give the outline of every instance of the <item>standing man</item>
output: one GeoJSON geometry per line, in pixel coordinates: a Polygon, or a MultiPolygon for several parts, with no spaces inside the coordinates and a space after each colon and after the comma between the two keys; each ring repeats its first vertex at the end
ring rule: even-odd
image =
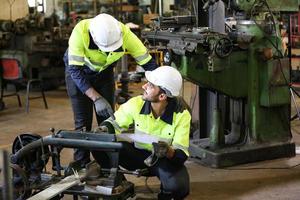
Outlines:
{"type": "MultiPolygon", "coordinates": [[[[129,53],[136,61],[139,65],[143,66],[145,70],[152,70],[156,68],[155,60],[149,54],[146,48],[134,33],[131,32],[129,28],[108,14],[101,14],[91,19],[86,19],[81,21],[75,26],[69,39],[69,47],[64,56],[66,85],[69,97],[71,101],[74,117],[76,130],[85,129],[87,132],[91,130],[93,118],[93,107],[95,108],[98,124],[111,115],[113,118],[114,92],[114,77],[113,66],[125,53],[129,53]]],[[[74,151],[74,160],[79,162],[83,168],[90,160],[89,152],[78,149],[74,151]]]]}
{"type": "MultiPolygon", "coordinates": [[[[135,133],[140,134],[145,134],[143,137],[145,142],[137,142],[131,143],[127,142],[123,142],[123,147],[120,151],[119,160],[119,164],[128,170],[132,170],[148,168],[151,175],[156,176],[161,180],[161,191],[158,195],[158,199],[184,199],[189,193],[189,176],[184,163],[187,159],[189,155],[188,151],[191,115],[184,105],[183,101],[176,97],[178,96],[182,85],[182,78],[179,72],[175,68],[168,66],[163,66],[151,71],[146,71],[145,75],[148,82],[142,86],[144,91],[143,95],[132,98],[125,103],[114,113],[115,119],[110,118],[103,122],[99,128],[102,132],[106,129],[110,133],[120,133],[120,130],[127,130],[130,126],[134,127],[135,133]],[[150,144],[146,140],[150,138],[157,138],[159,142],[150,144]]],[[[110,161],[107,155],[102,152],[94,151],[93,156],[103,168],[109,168],[110,161]]]]}

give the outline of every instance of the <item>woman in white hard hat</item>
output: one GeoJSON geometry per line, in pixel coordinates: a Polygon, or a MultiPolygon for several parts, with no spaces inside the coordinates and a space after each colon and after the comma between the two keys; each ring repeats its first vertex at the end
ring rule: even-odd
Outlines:
{"type": "MultiPolygon", "coordinates": [[[[115,119],[110,118],[104,121],[99,128],[100,132],[106,130],[110,133],[114,132],[117,134],[122,130],[126,131],[130,126],[134,126],[134,132],[138,134],[143,134],[143,140],[135,141],[133,143],[123,142],[123,147],[120,152],[119,159],[119,164],[128,170],[142,169],[147,168],[152,176],[157,176],[161,182],[161,191],[158,195],[158,199],[184,199],[189,193],[189,176],[184,163],[187,159],[189,155],[188,149],[189,145],[189,139],[191,116],[184,103],[180,98],[175,98],[179,95],[182,84],[182,78],[180,74],[176,69],[169,66],[163,66],[151,71],[146,71],[145,75],[148,81],[143,87],[144,91],[143,95],[132,98],[120,106],[118,110],[114,113],[115,119]],[[154,143],[150,140],[155,140],[160,142],[154,143]]],[[[109,159],[107,155],[102,152],[95,151],[93,154],[98,163],[104,168],[109,167],[109,159]]]]}
{"type": "MultiPolygon", "coordinates": [[[[105,119],[113,115],[114,82],[113,71],[113,64],[122,57],[125,52],[129,53],[136,61],[140,65],[146,70],[152,70],[157,67],[155,62],[149,54],[146,48],[136,35],[130,31],[129,27],[123,24],[110,15],[106,14],[101,14],[91,19],[86,19],[81,21],[75,26],[69,39],[69,47],[64,56],[66,81],[67,90],[71,101],[74,115],[75,125],[75,129],[78,130],[83,128],[88,131],[91,130],[93,113],[93,106],[97,114],[97,122],[100,123],[105,119]]],[[[75,150],[74,159],[82,162],[82,166],[89,162],[89,151],[75,150]]]]}

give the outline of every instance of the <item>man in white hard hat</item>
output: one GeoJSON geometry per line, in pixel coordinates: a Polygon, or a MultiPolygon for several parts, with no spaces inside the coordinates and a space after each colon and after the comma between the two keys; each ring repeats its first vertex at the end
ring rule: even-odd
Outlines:
{"type": "MultiPolygon", "coordinates": [[[[64,56],[66,81],[67,90],[71,101],[74,115],[75,125],[75,129],[79,130],[83,128],[87,131],[91,130],[93,113],[93,107],[95,108],[98,124],[109,117],[113,115],[114,83],[113,69],[114,63],[122,57],[125,53],[129,53],[135,60],[140,65],[146,70],[152,70],[157,67],[155,62],[149,54],[146,48],[136,35],[130,31],[129,27],[123,24],[110,15],[106,14],[101,14],[91,19],[86,19],[81,21],[75,26],[69,39],[69,47],[64,56]]],[[[90,161],[88,151],[79,150],[75,150],[74,159],[82,162],[82,167],[90,161]]]]}
{"type": "MultiPolygon", "coordinates": [[[[188,149],[189,145],[189,139],[191,116],[182,100],[178,98],[182,85],[182,78],[179,72],[175,68],[168,66],[163,66],[151,71],[146,71],[145,75],[148,82],[142,86],[144,92],[142,96],[133,97],[125,103],[120,106],[118,110],[114,113],[115,119],[110,118],[104,121],[99,128],[100,132],[106,131],[117,134],[124,130],[125,131],[132,126],[134,127],[134,132],[140,135],[141,133],[151,138],[157,138],[157,142],[153,143],[148,141],[146,136],[144,140],[134,141],[134,143],[124,142],[119,157],[119,164],[128,170],[132,170],[148,168],[150,175],[157,176],[161,182],[161,191],[158,195],[158,199],[184,199],[189,193],[189,176],[184,163],[187,159],[189,155],[188,149]]],[[[94,157],[101,166],[105,168],[109,168],[109,160],[107,155],[102,152],[92,152],[94,157]]]]}

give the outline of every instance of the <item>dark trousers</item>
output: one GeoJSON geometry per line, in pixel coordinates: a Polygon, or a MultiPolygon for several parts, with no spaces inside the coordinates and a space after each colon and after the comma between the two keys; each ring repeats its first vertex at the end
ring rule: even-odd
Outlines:
{"type": "MultiPolygon", "coordinates": [[[[91,99],[90,99],[84,94],[80,91],[71,77],[71,76],[66,70],[65,77],[67,90],[71,103],[74,116],[75,126],[75,130],[86,129],[86,131],[90,131],[92,127],[94,105],[91,99]]],[[[86,74],[86,78],[91,84],[94,89],[101,95],[111,104],[112,108],[114,108],[114,92],[115,88],[114,83],[114,78],[113,67],[109,66],[108,68],[100,73],[90,73],[86,74]]],[[[86,164],[90,161],[90,155],[89,151],[80,149],[75,149],[74,154],[74,160],[80,160],[83,167],[86,164]]],[[[98,126],[105,119],[96,115],[98,126]]]]}
{"type": "MultiPolygon", "coordinates": [[[[177,200],[184,199],[189,193],[189,175],[187,170],[184,165],[174,165],[168,158],[159,159],[157,163],[153,166],[149,168],[144,164],[144,160],[152,153],[145,150],[135,148],[133,144],[125,142],[121,142],[123,143],[123,147],[120,152],[119,157],[119,165],[128,170],[132,170],[148,168],[150,172],[150,176],[156,176],[160,179],[161,183],[161,192],[158,196],[158,199],[173,199],[177,200]]],[[[91,152],[94,157],[100,165],[104,168],[109,168],[111,163],[108,156],[104,152],[98,151],[91,152]]]]}

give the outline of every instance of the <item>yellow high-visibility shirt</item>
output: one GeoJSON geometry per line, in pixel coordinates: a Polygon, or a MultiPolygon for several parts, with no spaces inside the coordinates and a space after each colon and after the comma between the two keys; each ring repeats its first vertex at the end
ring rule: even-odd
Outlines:
{"type": "Polygon", "coordinates": [[[90,19],[86,19],[81,21],[75,26],[69,39],[69,48],[68,53],[69,65],[83,66],[85,65],[89,67],[92,71],[100,72],[107,68],[110,65],[121,58],[125,53],[125,52],[131,55],[136,61],[139,65],[143,65],[147,63],[151,59],[151,55],[148,53],[147,49],[136,35],[125,25],[120,22],[120,26],[122,31],[123,40],[122,51],[118,52],[103,52],[97,48],[91,48],[91,37],[89,31],[90,19]]]}
{"type": "MultiPolygon", "coordinates": [[[[184,108],[184,107],[180,100],[176,98],[172,98],[172,100],[168,102],[168,104],[164,113],[161,117],[155,118],[152,113],[151,108],[151,102],[145,101],[142,98],[142,96],[138,96],[132,98],[125,103],[120,106],[118,110],[114,114],[116,119],[112,121],[110,117],[106,122],[109,122],[114,127],[117,134],[122,130],[127,130],[130,125],[134,124],[135,133],[142,133],[151,135],[155,136],[168,143],[175,149],[180,149],[185,152],[186,155],[189,156],[188,147],[189,149],[189,138],[190,130],[191,116],[188,110],[184,108]]],[[[138,148],[145,149],[151,151],[153,146],[150,144],[135,142],[135,146],[138,148]]]]}

